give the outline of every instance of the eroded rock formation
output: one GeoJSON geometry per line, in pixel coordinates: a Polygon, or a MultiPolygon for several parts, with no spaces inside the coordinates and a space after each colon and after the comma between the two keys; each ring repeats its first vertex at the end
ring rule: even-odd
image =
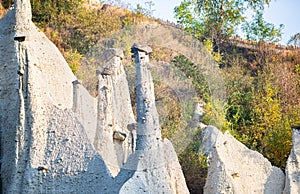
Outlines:
{"type": "Polygon", "coordinates": [[[228,132],[222,133],[217,129],[211,126],[206,128],[203,140],[204,152],[208,154],[209,165],[207,179],[204,189],[204,193],[254,193],[281,194],[284,188],[284,179],[285,177],[283,173],[279,168],[272,166],[270,162],[260,154],[247,148],[247,147],[238,141],[228,132]]]}
{"type": "Polygon", "coordinates": [[[300,193],[300,164],[299,166],[300,158],[300,134],[299,127],[293,127],[293,146],[289,157],[287,162],[286,169],[286,179],[284,193],[287,194],[300,193]]]}
{"type": "MultiPolygon", "coordinates": [[[[116,49],[105,50],[99,59],[103,64],[98,71],[99,89],[97,98],[92,97],[73,74],[57,48],[35,26],[31,21],[31,10],[29,0],[15,0],[15,6],[0,22],[0,95],[1,185],[2,193],[105,193],[189,193],[177,156],[170,141],[166,139],[162,140],[158,116],[155,104],[153,79],[148,68],[151,48],[142,44],[134,44],[132,48],[136,64],[137,94],[137,125],[133,115],[125,72],[122,63],[123,51],[116,49]]],[[[284,185],[284,175],[281,170],[273,166],[260,154],[247,148],[227,132],[223,133],[212,127],[207,127],[204,132],[203,147],[209,161],[209,170],[206,185],[204,189],[205,193],[282,193],[284,185]]],[[[293,148],[287,164],[285,193],[300,193],[299,168],[299,145],[300,133],[298,129],[293,129],[293,148]]],[[[197,123],[202,111],[195,111],[192,125],[202,128],[206,126],[197,123]]]]}
{"type": "Polygon", "coordinates": [[[96,191],[104,193],[107,186],[112,185],[113,180],[101,157],[94,149],[87,137],[83,127],[73,112],[73,86],[72,82],[76,80],[68,65],[56,47],[47,38],[44,34],[39,31],[31,21],[30,5],[29,0],[16,0],[14,9],[10,10],[6,16],[0,20],[0,93],[1,99],[0,103],[1,117],[1,171],[2,193],[92,193],[96,191]]]}
{"type": "Polygon", "coordinates": [[[97,72],[98,78],[98,103],[97,124],[96,137],[95,135],[94,145],[96,149],[101,155],[114,176],[116,176],[120,169],[126,161],[129,155],[133,152],[136,133],[135,126],[135,121],[131,105],[129,90],[125,72],[122,63],[123,51],[119,49],[107,49],[101,54],[99,60],[103,62],[103,64],[97,72]]]}
{"type": "MultiPolygon", "coordinates": [[[[30,5],[29,0],[16,0],[14,9],[10,10],[6,16],[0,20],[0,99],[1,170],[1,193],[115,193],[120,192],[139,193],[141,187],[131,187],[142,182],[142,189],[150,192],[183,193],[180,191],[187,191],[183,176],[175,153],[170,142],[161,140],[157,112],[152,111],[155,107],[153,89],[153,83],[143,83],[152,87],[149,94],[141,94],[151,99],[151,114],[147,113],[147,118],[154,123],[143,127],[142,133],[147,135],[146,145],[141,142],[135,149],[135,122],[131,108],[127,82],[121,62],[122,55],[121,51],[113,49],[107,51],[103,65],[99,72],[99,98],[93,98],[80,83],[73,74],[57,48],[35,26],[31,21],[30,5]],[[130,171],[125,173],[120,172],[117,178],[112,178],[116,173],[111,167],[106,151],[114,154],[116,167],[120,168],[124,162],[130,171]],[[105,142],[111,142],[107,148],[99,147],[101,139],[105,142]],[[95,140],[94,144],[100,148],[97,153],[91,141],[95,140]],[[141,182],[137,174],[141,173],[145,179],[141,182]],[[125,162],[130,153],[134,160],[125,162]],[[146,168],[150,172],[142,174],[146,168]],[[166,158],[163,153],[169,153],[166,158]],[[144,159],[139,158],[145,155],[144,159]],[[155,126],[155,128],[145,128],[155,126]],[[153,130],[158,133],[153,134],[153,130]],[[148,184],[147,180],[152,180],[148,184]],[[131,154],[135,150],[135,154],[131,154]]],[[[145,136],[140,136],[139,140],[144,140],[145,136]]],[[[151,78],[143,80],[151,82],[151,78]]]]}
{"type": "Polygon", "coordinates": [[[178,161],[177,156],[172,145],[168,140],[162,141],[158,115],[155,104],[154,90],[154,86],[151,74],[148,69],[149,61],[149,55],[152,51],[152,49],[146,45],[136,43],[132,46],[132,50],[136,65],[136,75],[137,83],[136,87],[137,113],[137,139],[135,152],[129,156],[128,160],[122,168],[117,178],[120,182],[124,182],[119,190],[115,191],[122,193],[132,193],[132,191],[136,191],[138,193],[189,193],[184,178],[181,168],[178,161]],[[125,177],[130,173],[130,178],[125,177]]]}

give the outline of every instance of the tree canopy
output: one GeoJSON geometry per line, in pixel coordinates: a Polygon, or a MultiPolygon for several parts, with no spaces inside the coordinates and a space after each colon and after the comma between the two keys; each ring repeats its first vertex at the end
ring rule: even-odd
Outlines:
{"type": "Polygon", "coordinates": [[[264,7],[269,4],[270,0],[183,0],[179,6],[175,7],[174,11],[177,22],[183,26],[188,32],[192,33],[195,37],[205,39],[211,39],[218,43],[227,38],[238,35],[238,31],[244,26],[243,30],[251,41],[263,38],[266,42],[279,42],[281,35],[281,28],[277,28],[273,25],[263,20],[263,13],[264,7]],[[253,21],[247,22],[246,13],[250,11],[254,14],[253,21]],[[259,22],[259,26],[253,25],[259,22]]]}

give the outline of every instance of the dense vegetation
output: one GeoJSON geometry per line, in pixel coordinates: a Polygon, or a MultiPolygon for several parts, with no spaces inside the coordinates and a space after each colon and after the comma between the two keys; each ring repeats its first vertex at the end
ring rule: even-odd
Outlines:
{"type": "MultiPolygon", "coordinates": [[[[280,40],[282,26],[276,28],[273,24],[266,22],[263,18],[263,7],[270,1],[234,0],[211,1],[203,0],[198,1],[188,0],[184,0],[179,6],[175,8],[175,15],[179,23],[183,25],[187,32],[191,33],[200,40],[211,43],[211,53],[219,64],[221,70],[225,79],[226,89],[227,95],[225,105],[225,116],[226,120],[221,128],[224,130],[229,130],[234,136],[248,147],[261,153],[271,161],[273,165],[276,165],[284,170],[291,147],[291,125],[299,125],[300,107],[299,98],[300,93],[299,74],[298,70],[300,61],[299,50],[290,48],[278,47],[274,44],[280,40]],[[231,38],[237,35],[238,25],[245,33],[246,37],[250,42],[231,38]],[[253,21],[247,21],[244,14],[249,9],[253,11],[253,21]]],[[[297,47],[299,44],[299,33],[294,35],[289,43],[297,47]]],[[[197,185],[192,183],[188,185],[193,191],[197,190],[197,185]]],[[[200,81],[195,75],[194,78],[200,81]]]]}
{"type": "Polygon", "coordinates": [[[280,36],[282,25],[278,29],[272,24],[265,21],[263,17],[263,10],[265,6],[269,4],[269,0],[196,0],[183,0],[179,6],[174,9],[177,22],[183,26],[187,32],[193,33],[194,36],[200,39],[210,39],[217,45],[225,41],[229,37],[237,36],[240,29],[245,33],[248,40],[255,41],[260,41],[277,42],[280,40],[276,37],[280,36]],[[246,17],[246,12],[251,13],[253,17],[250,22],[246,17]]]}
{"type": "MultiPolygon", "coordinates": [[[[216,61],[225,80],[226,92],[225,112],[219,114],[224,114],[225,121],[219,128],[230,131],[234,136],[248,147],[258,151],[266,157],[275,165],[283,169],[291,148],[291,126],[300,124],[300,51],[294,47],[277,47],[274,43],[278,42],[281,33],[279,28],[263,20],[261,9],[269,1],[243,0],[235,1],[223,0],[208,1],[204,0],[198,1],[185,0],[175,10],[178,21],[186,30],[203,42],[206,49],[216,61]],[[250,42],[232,38],[236,33],[235,25],[242,26],[250,42]],[[245,21],[244,14],[246,9],[245,4],[254,11],[253,21],[245,21]]],[[[134,12],[102,4],[92,5],[80,0],[55,1],[47,0],[32,0],[33,20],[37,25],[56,45],[64,55],[73,71],[77,73],[80,68],[82,59],[97,41],[114,32],[131,25],[148,20],[143,14],[144,10],[139,8],[134,12]]],[[[206,169],[206,159],[199,151],[201,142],[199,129],[195,129],[193,140],[179,156],[180,161],[191,193],[201,193],[205,181],[206,169]]],[[[168,61],[188,78],[193,86],[198,98],[205,102],[206,114],[201,120],[206,124],[212,124],[212,107],[214,103],[210,95],[208,84],[202,74],[201,64],[194,64],[182,54],[175,57],[162,59],[168,61]]],[[[179,101],[167,87],[167,80],[163,81],[157,76],[155,83],[156,89],[165,93],[158,92],[157,99],[162,101],[166,108],[165,112],[166,116],[162,127],[164,136],[168,137],[178,130],[182,130],[178,118],[182,116],[182,109],[179,101]]],[[[3,0],[0,6],[0,16],[1,18],[12,4],[12,0],[3,0]]],[[[290,43],[299,47],[299,34],[295,34],[290,43]]],[[[85,75],[84,79],[89,79],[90,75],[85,75]]],[[[161,60],[156,55],[154,60],[161,60]]]]}

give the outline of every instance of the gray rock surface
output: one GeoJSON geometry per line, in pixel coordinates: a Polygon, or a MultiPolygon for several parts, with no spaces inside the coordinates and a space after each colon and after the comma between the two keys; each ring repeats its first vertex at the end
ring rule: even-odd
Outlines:
{"type": "MultiPolygon", "coordinates": [[[[136,150],[144,150],[157,149],[161,144],[161,129],[160,129],[158,113],[155,104],[154,86],[152,77],[150,72],[147,67],[149,63],[149,56],[146,51],[138,50],[134,50],[134,57],[136,64],[136,77],[137,81],[136,90],[136,95],[137,127],[137,135],[136,150]]],[[[134,47],[138,43],[134,43],[132,51],[136,47],[134,47]]],[[[146,45],[142,47],[147,47],[146,45]]]]}
{"type": "Polygon", "coordinates": [[[213,127],[207,127],[205,132],[203,145],[206,147],[205,151],[209,156],[209,165],[206,183],[204,189],[204,193],[255,193],[278,194],[282,193],[284,186],[284,179],[285,177],[283,173],[279,168],[272,166],[270,162],[259,153],[251,150],[234,138],[228,131],[223,134],[213,127]]]}
{"type": "Polygon", "coordinates": [[[28,30],[29,30],[32,17],[30,1],[24,0],[15,0],[14,3],[15,20],[15,24],[17,25],[14,26],[15,30],[15,37],[13,38],[22,38],[24,37],[25,39],[28,38],[28,30]]]}
{"type": "Polygon", "coordinates": [[[167,177],[169,185],[172,194],[173,193],[181,194],[189,193],[182,170],[182,169],[179,163],[177,155],[174,148],[173,147],[172,143],[167,139],[165,138],[163,144],[164,142],[164,155],[165,163],[167,171],[167,177]]]}
{"type": "Polygon", "coordinates": [[[286,172],[286,179],[284,193],[287,194],[292,193],[290,194],[296,193],[300,193],[300,168],[299,164],[300,160],[300,133],[299,129],[293,129],[293,147],[292,147],[290,155],[288,159],[285,172],[286,172]]]}
{"type": "Polygon", "coordinates": [[[131,105],[128,83],[122,62],[123,52],[119,49],[110,49],[103,51],[99,60],[103,61],[103,64],[98,71],[98,105],[97,128],[94,143],[95,148],[101,155],[114,176],[116,176],[128,157],[134,150],[135,132],[135,121],[131,105]]]}
{"type": "Polygon", "coordinates": [[[90,142],[93,143],[96,135],[97,119],[97,111],[98,113],[97,106],[97,101],[98,99],[91,96],[87,90],[82,86],[80,80],[76,80],[72,82],[73,84],[73,110],[77,117],[80,122],[83,126],[90,142]]]}
{"type": "Polygon", "coordinates": [[[218,138],[223,136],[223,133],[216,128],[217,127],[211,126],[207,126],[203,132],[202,133],[202,153],[209,157],[208,158],[212,157],[213,152],[216,146],[216,143],[218,138]]]}

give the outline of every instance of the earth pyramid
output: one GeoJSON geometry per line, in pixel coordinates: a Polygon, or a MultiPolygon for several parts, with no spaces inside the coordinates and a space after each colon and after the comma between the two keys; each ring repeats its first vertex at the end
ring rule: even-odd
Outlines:
{"type": "MultiPolygon", "coordinates": [[[[115,95],[122,95],[116,87],[115,78],[107,78],[115,73],[122,75],[118,83],[124,82],[124,74],[113,70],[111,75],[105,70],[99,70],[98,79],[102,86],[108,85],[115,89],[115,93],[111,94],[105,91],[96,98],[91,97],[73,74],[59,51],[37,27],[31,22],[31,9],[29,0],[16,0],[14,6],[0,22],[0,106],[1,114],[0,118],[1,152],[1,187],[2,193],[139,193],[140,188],[135,185],[142,185],[141,188],[149,193],[189,193],[175,152],[170,141],[161,139],[157,113],[155,107],[153,84],[147,69],[142,71],[145,73],[137,74],[137,80],[143,80],[146,89],[151,88],[147,94],[139,93],[141,99],[147,99],[147,103],[139,103],[139,107],[146,105],[152,106],[139,109],[137,127],[131,114],[125,123],[121,118],[114,123],[108,122],[102,122],[104,118],[116,117],[116,113],[119,107],[112,107],[110,101],[116,102],[115,95]],[[115,125],[109,131],[108,139],[112,142],[110,149],[103,150],[97,136],[104,137],[104,132],[111,124],[115,125]],[[115,152],[115,163],[111,163],[106,156],[107,152],[115,152]],[[160,156],[149,160],[144,160],[149,156],[160,156]],[[146,120],[141,117],[148,109],[146,120]],[[143,121],[151,121],[153,124],[144,124],[143,121]],[[106,106],[110,111],[104,111],[106,106]],[[147,77],[138,77],[145,74],[147,77]],[[141,174],[140,179],[136,174],[141,174]]],[[[121,56],[119,50],[110,50],[113,61],[121,67],[121,56]]]]}

